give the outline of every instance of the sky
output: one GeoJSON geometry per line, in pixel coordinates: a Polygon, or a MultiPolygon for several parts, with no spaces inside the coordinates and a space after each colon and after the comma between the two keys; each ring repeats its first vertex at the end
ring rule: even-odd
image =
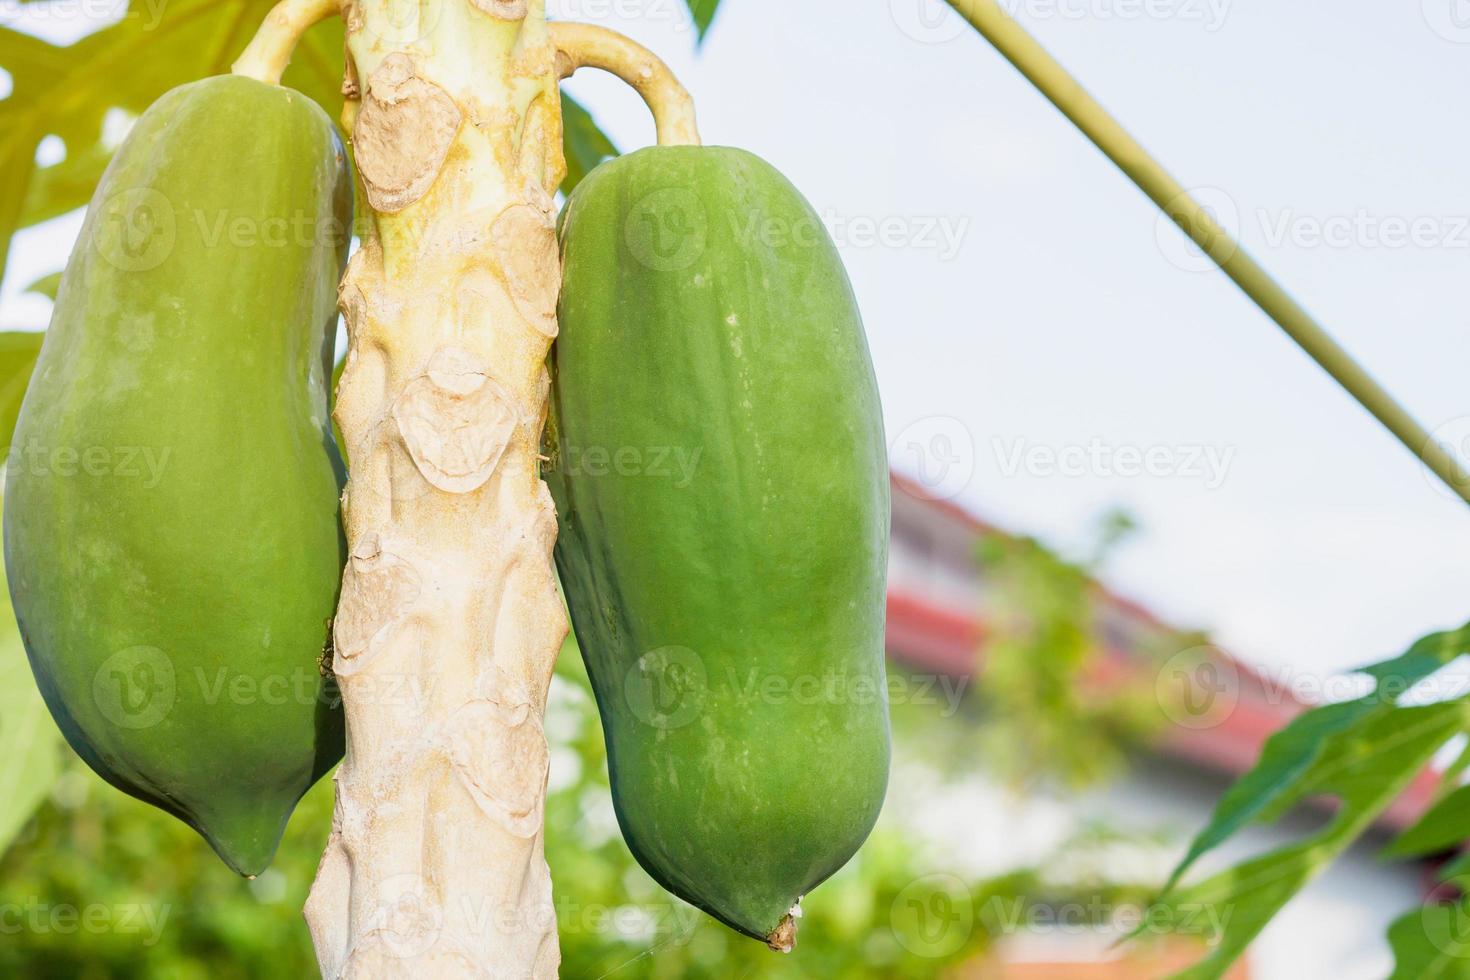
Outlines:
{"type": "MultiPolygon", "coordinates": [[[[550,0],[552,14],[616,27],[660,52],[695,96],[705,141],[756,151],[792,178],[828,224],[848,266],[870,336],[894,466],[991,521],[1081,555],[1102,514],[1125,507],[1141,525],[1104,568],[1109,584],[1183,626],[1198,628],[1308,697],[1320,676],[1397,654],[1418,635],[1470,619],[1470,513],[1198,254],[1131,184],[990,47],[936,0],[875,0],[852,4],[727,0],[700,51],[681,0],[550,0]]],[[[1428,427],[1470,463],[1470,180],[1470,1],[1003,0],[1008,8],[1428,427]]],[[[0,328],[42,327],[49,304],[19,290],[62,264],[81,221],[77,214],[21,234],[0,294],[0,328]]],[[[568,84],[624,150],[652,142],[652,123],[631,89],[587,71],[568,84]]],[[[24,18],[41,34],[65,29],[5,7],[0,20],[24,18]]]]}

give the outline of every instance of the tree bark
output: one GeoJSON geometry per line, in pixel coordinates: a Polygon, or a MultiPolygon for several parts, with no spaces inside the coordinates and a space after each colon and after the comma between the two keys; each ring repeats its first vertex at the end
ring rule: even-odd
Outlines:
{"type": "Polygon", "coordinates": [[[337,774],[334,827],[305,911],[324,977],[554,977],[560,958],[542,834],[549,751],[541,724],[554,662],[568,627],[550,563],[556,528],[554,506],[538,474],[539,443],[547,409],[546,353],[557,331],[556,303],[560,280],[553,195],[564,173],[557,61],[544,19],[544,0],[351,0],[343,9],[348,49],[346,122],[369,214],[340,291],[351,343],[335,409],[351,468],[343,507],[349,554],[334,631],[334,665],[347,714],[347,755],[337,774]]]}

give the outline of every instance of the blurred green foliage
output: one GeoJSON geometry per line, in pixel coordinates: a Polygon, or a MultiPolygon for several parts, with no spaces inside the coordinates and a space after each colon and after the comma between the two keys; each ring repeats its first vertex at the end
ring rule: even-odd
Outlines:
{"type": "MultiPolygon", "coordinates": [[[[331,783],[321,782],[301,801],[272,868],[253,882],[233,876],[192,829],[114,790],[73,759],[47,801],[0,860],[0,975],[42,978],[156,978],[176,980],[314,976],[315,963],[301,911],[331,824],[331,783]]],[[[570,644],[560,659],[547,725],[555,759],[547,817],[547,855],[554,879],[565,977],[923,977],[982,952],[990,942],[983,911],[993,891],[1013,893],[1016,880],[971,884],[920,863],[916,847],[891,828],[880,829],[855,861],[806,900],[797,953],[784,957],[736,934],[666,893],[636,865],[617,831],[608,785],[600,722],[577,651],[570,644]]],[[[899,707],[899,711],[934,712],[932,706],[899,707]]]]}
{"type": "Polygon", "coordinates": [[[1155,737],[1168,722],[1147,665],[1202,639],[1155,624],[1126,638],[1125,662],[1110,662],[1110,641],[1102,618],[1111,600],[1098,584],[1097,572],[1117,546],[1135,530],[1135,522],[1124,512],[1113,510],[1099,519],[1086,559],[1072,562],[1033,538],[988,534],[981,539],[977,557],[986,579],[988,599],[979,722],[985,757],[1014,785],[1049,777],[1076,789],[1119,775],[1132,754],[1155,737]]]}
{"type": "MultiPolygon", "coordinates": [[[[1022,870],[991,881],[967,881],[956,875],[941,848],[937,854],[889,823],[882,824],[855,860],[805,900],[797,951],[785,957],[729,930],[663,891],[636,865],[618,833],[610,796],[600,723],[579,654],[570,643],[560,659],[546,725],[555,759],[547,815],[547,858],[552,870],[565,978],[866,978],[931,977],[984,954],[996,937],[1051,904],[1085,897],[1089,905],[1144,901],[1144,891],[1091,880],[1057,886],[1038,871],[1022,870]]],[[[74,759],[46,802],[0,860],[0,976],[38,978],[212,980],[315,976],[315,961],[301,912],[331,824],[331,782],[318,783],[297,808],[273,867],[253,882],[233,876],[192,829],[114,790],[74,759]]],[[[959,724],[940,702],[912,701],[893,705],[901,743],[959,724]]]]}
{"type": "MultiPolygon", "coordinates": [[[[1146,905],[1147,891],[1074,872],[1118,840],[1098,827],[1063,848],[1045,868],[1022,869],[990,881],[964,880],[942,844],[916,839],[894,820],[885,820],[853,861],[804,901],[796,954],[783,957],[717,923],[667,893],[638,867],[619,835],[611,800],[601,724],[580,655],[570,640],[559,659],[546,721],[553,757],[546,836],[563,957],[562,976],[570,978],[880,978],[936,976],[985,954],[996,939],[1060,905],[1105,917],[1121,905],[1146,905]]],[[[107,786],[68,751],[69,762],[44,803],[0,858],[0,977],[187,980],[315,976],[315,959],[301,912],[331,823],[332,787],[326,780],[307,793],[290,822],[274,865],[254,882],[240,879],[184,824],[107,786]]],[[[980,555],[1011,624],[988,637],[984,697],[974,697],[967,680],[910,673],[890,664],[896,764],[928,766],[953,776],[985,768],[1010,773],[1039,768],[1093,778],[1149,728],[1119,711],[1140,694],[1115,693],[1108,704],[1086,702],[1076,681],[1096,658],[1092,569],[1125,525],[1111,522],[1093,562],[1071,565],[1030,539],[994,539],[980,555]],[[992,736],[985,756],[974,754],[977,725],[992,736]]]]}

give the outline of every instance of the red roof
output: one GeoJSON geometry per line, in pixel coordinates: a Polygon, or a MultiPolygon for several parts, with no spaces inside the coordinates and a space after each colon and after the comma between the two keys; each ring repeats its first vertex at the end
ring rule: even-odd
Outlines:
{"type": "MultiPolygon", "coordinates": [[[[1161,751],[1234,777],[1253,767],[1267,738],[1309,706],[1227,652],[1212,648],[1223,669],[1232,673],[1231,702],[1206,728],[1177,724],[1168,727],[1159,746],[1161,751]]],[[[890,655],[914,667],[968,679],[978,671],[983,658],[985,627],[979,615],[961,614],[927,600],[924,596],[891,587],[887,598],[887,645],[890,655]]],[[[952,501],[936,498],[915,481],[896,472],[892,476],[893,489],[951,517],[978,534],[1008,534],[952,501]]],[[[1428,808],[1440,777],[1426,769],[1380,821],[1394,830],[1407,827],[1428,808]]],[[[1140,620],[1166,630],[1173,629],[1140,604],[1098,584],[1107,601],[1140,620]]],[[[1147,668],[1131,650],[1109,649],[1103,671],[1113,677],[1147,668]]]]}

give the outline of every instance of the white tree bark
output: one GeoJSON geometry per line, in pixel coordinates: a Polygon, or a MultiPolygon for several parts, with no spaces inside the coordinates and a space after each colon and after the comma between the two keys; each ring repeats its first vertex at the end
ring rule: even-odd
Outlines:
{"type": "Polygon", "coordinates": [[[343,9],[349,53],[346,118],[371,221],[340,290],[351,341],[336,410],[351,465],[344,505],[349,555],[335,627],[335,668],[347,712],[348,752],[338,773],[333,831],[306,909],[322,972],[327,978],[554,977],[560,957],[542,835],[548,756],[542,720],[553,663],[568,627],[551,568],[556,514],[536,466],[549,386],[544,361],[555,332],[559,269],[553,195],[563,175],[557,59],[544,22],[544,0],[351,0],[343,9]]]}

